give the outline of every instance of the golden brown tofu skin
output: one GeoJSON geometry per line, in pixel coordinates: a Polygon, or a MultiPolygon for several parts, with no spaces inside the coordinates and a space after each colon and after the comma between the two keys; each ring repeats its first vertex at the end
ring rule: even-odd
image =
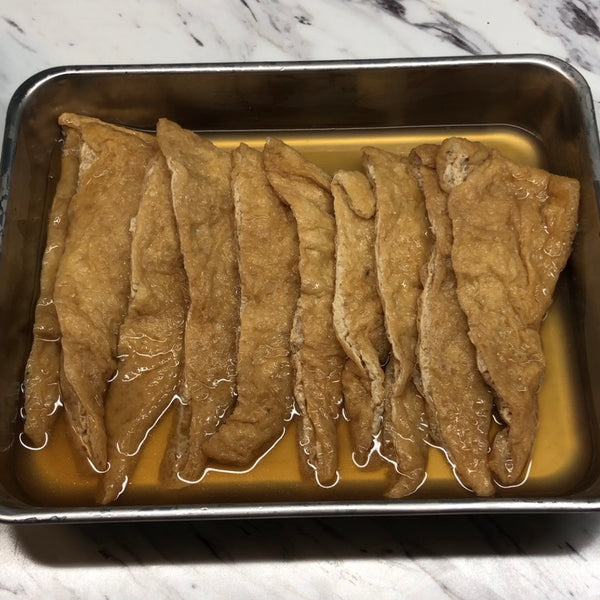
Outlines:
{"type": "Polygon", "coordinates": [[[432,437],[445,451],[459,481],[480,496],[488,496],[494,493],[488,461],[489,442],[493,397],[477,367],[476,351],[468,336],[468,325],[466,317],[460,306],[456,292],[456,280],[451,262],[452,231],[447,209],[447,195],[439,186],[436,168],[437,146],[424,145],[416,148],[410,153],[410,167],[422,189],[434,239],[434,246],[423,274],[423,291],[419,300],[417,357],[418,375],[414,380],[428,404],[428,416],[432,437]]]}
{"type": "Polygon", "coordinates": [[[76,130],[82,139],[78,186],[68,208],[68,233],[55,284],[54,298],[61,334],[62,351],[60,377],[61,396],[77,445],[81,447],[90,463],[96,470],[103,471],[107,468],[107,449],[104,419],[104,398],[109,379],[113,376],[116,366],[116,352],[119,329],[127,310],[130,289],[131,221],[137,213],[147,166],[156,151],[155,141],[152,136],[107,124],[93,118],[64,113],[58,120],[62,127],[76,130]]]}
{"type": "Polygon", "coordinates": [[[336,482],[338,459],[337,426],[341,396],[341,374],[346,357],[337,339],[333,324],[332,309],[335,275],[335,225],[330,177],[320,169],[280,140],[269,138],[264,149],[264,164],[270,183],[282,201],[291,207],[296,223],[299,242],[299,268],[301,289],[291,334],[292,363],[294,368],[294,392],[299,418],[299,440],[301,468],[306,475],[314,476],[320,485],[330,485],[336,482]]]}
{"type": "Polygon", "coordinates": [[[54,290],[57,271],[63,254],[68,228],[68,210],[71,199],[77,190],[81,145],[81,137],[75,129],[65,128],[61,162],[61,172],[53,201],[48,223],[46,245],[42,263],[39,298],[36,305],[32,347],[27,363],[24,382],[25,392],[24,403],[25,413],[24,434],[35,447],[42,447],[46,442],[53,425],[61,400],[59,381],[61,347],[60,340],[61,333],[54,301],[54,290]]]}
{"type": "MultiPolygon", "coordinates": [[[[577,225],[579,185],[575,180],[553,175],[540,169],[517,165],[493,151],[488,158],[473,168],[464,181],[450,189],[448,208],[453,230],[452,264],[456,275],[459,302],[468,319],[470,337],[476,348],[479,368],[496,393],[496,406],[505,426],[494,438],[490,460],[491,470],[502,485],[516,484],[524,475],[531,456],[538,422],[537,395],[545,367],[540,331],[541,322],[550,305],[557,280],[568,259],[577,225]]],[[[441,154],[464,144],[460,139],[453,138],[442,143],[441,154]]]]}
{"type": "Polygon", "coordinates": [[[212,143],[166,119],[161,119],[157,126],[157,139],[171,173],[172,198],[185,270],[188,282],[190,303],[185,325],[184,348],[185,361],[183,370],[181,392],[182,404],[177,406],[173,431],[161,470],[163,480],[171,485],[198,481],[203,475],[207,460],[203,447],[208,438],[214,434],[223,418],[231,408],[235,400],[236,338],[239,316],[239,277],[237,263],[233,198],[231,191],[231,157],[229,152],[217,148],[212,143]]]}
{"type": "Polygon", "coordinates": [[[425,481],[429,448],[427,444],[428,426],[425,403],[410,378],[403,387],[398,384],[402,377],[398,361],[394,357],[385,368],[385,402],[381,436],[382,455],[395,466],[396,472],[395,480],[386,492],[386,496],[392,498],[402,498],[416,491],[425,481]]]}
{"type": "Polygon", "coordinates": [[[142,444],[150,431],[177,397],[183,358],[183,338],[187,304],[187,282],[183,266],[171,197],[169,172],[162,154],[158,153],[151,163],[147,173],[143,195],[135,221],[132,245],[131,262],[132,267],[131,296],[128,311],[119,333],[117,376],[110,384],[105,405],[105,420],[107,429],[109,470],[103,476],[98,495],[103,504],[116,499],[125,488],[137,462],[142,444]]]}
{"type": "Polygon", "coordinates": [[[232,187],[235,207],[241,298],[237,358],[237,401],[232,411],[217,431],[204,445],[205,454],[219,463],[237,466],[249,466],[280,438],[285,429],[285,421],[290,419],[293,406],[293,378],[290,350],[290,333],[300,290],[298,270],[299,252],[296,227],[292,213],[279,199],[269,184],[263,165],[262,153],[243,144],[233,152],[232,187]]]}
{"type": "MultiPolygon", "coordinates": [[[[349,423],[353,455],[353,461],[360,467],[373,464],[371,460],[374,447],[374,436],[373,431],[374,411],[370,380],[364,373],[363,369],[348,357],[342,372],[342,389],[345,415],[349,423]]],[[[383,412],[383,404],[380,411],[383,412]]]]}
{"type": "Polygon", "coordinates": [[[375,192],[376,202],[376,259],[378,286],[384,313],[386,330],[392,349],[392,356],[386,368],[386,401],[383,418],[382,449],[386,457],[397,466],[397,480],[386,494],[391,497],[401,497],[413,492],[422,484],[426,475],[427,453],[425,403],[416,390],[413,383],[417,329],[416,323],[418,299],[422,291],[420,273],[429,255],[431,243],[424,200],[416,181],[409,172],[406,158],[372,147],[363,148],[363,163],[375,192]]]}
{"type": "Polygon", "coordinates": [[[366,464],[380,428],[384,405],[384,373],[381,366],[385,361],[389,352],[389,344],[386,334],[382,307],[377,285],[375,258],[375,198],[368,180],[362,172],[340,171],[334,175],[331,188],[334,199],[334,208],[336,220],[336,273],[333,306],[334,327],[340,343],[355,367],[346,364],[342,380],[345,411],[350,423],[355,462],[360,465],[366,464]]]}

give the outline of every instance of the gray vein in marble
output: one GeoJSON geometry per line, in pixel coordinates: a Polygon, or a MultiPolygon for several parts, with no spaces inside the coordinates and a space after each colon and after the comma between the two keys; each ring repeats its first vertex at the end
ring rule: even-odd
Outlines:
{"type": "MultiPolygon", "coordinates": [[[[435,564],[432,568],[430,568],[424,564],[420,564],[420,568],[425,575],[428,576],[443,593],[445,598],[448,598],[454,600],[463,600],[465,596],[459,593],[455,593],[448,583],[445,582],[443,577],[435,571],[437,571],[435,564]]],[[[487,596],[487,600],[501,600],[501,597],[487,596]]]]}
{"type": "Polygon", "coordinates": [[[569,0],[563,3],[549,0],[534,1],[530,0],[526,3],[526,10],[535,25],[547,33],[560,39],[566,50],[568,59],[591,71],[600,71],[600,2],[587,0],[569,0]]]}
{"type": "Polygon", "coordinates": [[[473,54],[478,54],[484,52],[497,52],[497,50],[485,42],[488,48],[483,50],[483,44],[475,45],[467,39],[474,34],[472,31],[465,36],[461,30],[465,28],[460,23],[444,12],[438,12],[442,22],[426,23],[415,23],[416,26],[423,29],[430,29],[441,34],[442,38],[450,42],[460,49],[473,54]]]}
{"type": "Polygon", "coordinates": [[[13,20],[3,16],[3,20],[10,26],[16,29],[20,34],[24,35],[25,31],[14,21],[13,20]]]}
{"type": "Polygon", "coordinates": [[[239,0],[250,13],[254,20],[254,21],[258,21],[257,20],[256,16],[252,9],[245,0],[239,0]]]}
{"type": "Polygon", "coordinates": [[[294,17],[300,24],[305,25],[312,25],[311,21],[307,16],[303,15],[295,15],[294,17]]]}
{"type": "Polygon", "coordinates": [[[475,54],[499,53],[498,49],[476,31],[466,26],[445,11],[436,9],[434,3],[417,0],[361,0],[362,2],[375,7],[411,26],[426,32],[430,32],[441,40],[446,41],[462,51],[475,54]],[[421,20],[410,16],[415,9],[419,11],[426,9],[431,16],[431,20],[421,20]]]}
{"type": "Polygon", "coordinates": [[[191,32],[190,35],[196,44],[200,46],[200,47],[204,47],[204,43],[198,38],[193,34],[191,32]]]}
{"type": "MultiPolygon", "coordinates": [[[[183,16],[181,12],[177,12],[177,16],[184,28],[185,28],[186,32],[197,45],[204,48],[204,44],[199,37],[198,37],[192,32],[190,28],[188,19],[183,16]]],[[[190,12],[190,16],[192,16],[191,14],[190,12]]]]}
{"type": "Polygon", "coordinates": [[[570,542],[566,541],[565,540],[564,545],[579,558],[587,562],[587,560],[570,542]]]}
{"type": "Polygon", "coordinates": [[[399,18],[404,19],[406,12],[403,4],[396,0],[374,0],[374,4],[389,14],[395,17],[399,18]]]}
{"type": "Polygon", "coordinates": [[[7,594],[16,598],[21,597],[24,591],[23,587],[20,583],[15,586],[8,586],[0,583],[0,592],[3,592],[2,596],[5,597],[4,594],[7,594]]]}
{"type": "Polygon", "coordinates": [[[36,52],[36,50],[27,44],[21,39],[16,35],[14,33],[11,29],[7,32],[7,36],[8,36],[12,39],[21,47],[29,52],[34,53],[36,52]]]}
{"type": "Polygon", "coordinates": [[[241,16],[242,21],[253,34],[250,38],[255,37],[252,41],[243,45],[246,55],[253,52],[258,42],[266,42],[276,48],[285,55],[297,57],[299,50],[303,46],[304,40],[295,30],[295,26],[301,24],[306,25],[312,20],[297,6],[287,6],[277,0],[271,0],[267,3],[263,3],[258,0],[239,0],[245,9],[241,16]]]}
{"type": "Polygon", "coordinates": [[[568,22],[578,34],[592,37],[600,42],[600,29],[598,24],[590,14],[593,14],[594,7],[584,0],[580,0],[581,7],[573,1],[568,1],[564,5],[559,5],[559,12],[566,18],[568,22]]]}

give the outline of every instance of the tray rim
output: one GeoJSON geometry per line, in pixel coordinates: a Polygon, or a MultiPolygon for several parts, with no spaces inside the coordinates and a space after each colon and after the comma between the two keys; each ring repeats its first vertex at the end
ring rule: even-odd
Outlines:
{"type": "Polygon", "coordinates": [[[119,522],[127,521],[222,520],[265,519],[270,518],[369,517],[439,515],[524,514],[572,513],[577,512],[597,512],[600,508],[600,498],[578,499],[532,498],[522,499],[489,499],[481,498],[454,500],[405,499],[390,501],[383,500],[367,501],[296,503],[291,502],[262,504],[254,503],[241,503],[206,505],[197,504],[187,505],[125,506],[42,508],[32,508],[24,509],[0,507],[0,523],[20,524],[33,523],[87,523],[100,521],[119,522]]]}

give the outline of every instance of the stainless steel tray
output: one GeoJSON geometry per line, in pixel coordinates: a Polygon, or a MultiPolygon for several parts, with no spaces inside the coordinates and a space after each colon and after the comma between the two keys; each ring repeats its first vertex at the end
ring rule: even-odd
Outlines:
{"type": "Polygon", "coordinates": [[[9,106],[2,152],[0,193],[7,206],[0,261],[0,521],[15,522],[229,518],[325,515],[361,515],[593,510],[600,508],[600,371],[593,362],[600,353],[600,279],[596,265],[600,260],[600,148],[590,92],[582,76],[569,65],[549,56],[525,56],[303,63],[79,67],[52,68],[28,79],[15,93],[9,106]],[[83,113],[136,128],[153,130],[158,117],[168,117],[185,127],[217,137],[248,138],[276,131],[301,136],[317,132],[352,136],[352,132],[435,131],[438,136],[467,128],[480,129],[506,127],[523,133],[539,150],[540,159],[549,170],[580,179],[582,186],[580,225],[571,261],[561,280],[561,292],[568,315],[568,339],[564,344],[579,420],[577,435],[584,451],[567,484],[556,494],[544,492],[494,498],[413,496],[402,500],[358,499],[281,500],[189,503],[176,505],[120,506],[43,505],[26,494],[15,473],[15,450],[20,423],[21,383],[31,340],[31,331],[48,206],[57,171],[60,133],[56,118],[64,111],[83,113]]]}

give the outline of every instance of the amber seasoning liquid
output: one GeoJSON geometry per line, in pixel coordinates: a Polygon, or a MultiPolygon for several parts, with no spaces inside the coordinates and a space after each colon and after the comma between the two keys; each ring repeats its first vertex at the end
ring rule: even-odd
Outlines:
{"type": "MultiPolygon", "coordinates": [[[[341,416],[339,424],[339,482],[330,489],[321,488],[313,481],[301,480],[294,422],[290,422],[282,438],[253,468],[239,471],[209,467],[202,481],[179,490],[163,490],[158,483],[158,470],[170,429],[172,410],[150,431],[142,448],[139,462],[127,489],[118,500],[117,504],[171,504],[191,502],[241,502],[380,499],[388,485],[388,467],[382,466],[360,468],[353,464],[348,425],[341,416]]],[[[544,381],[539,394],[539,427],[529,473],[524,483],[509,489],[498,488],[497,496],[555,496],[568,493],[582,477],[589,462],[590,447],[584,432],[582,397],[578,384],[568,289],[564,276],[559,282],[552,307],[542,326],[542,338],[547,363],[544,381]]],[[[464,136],[495,148],[516,162],[544,168],[543,151],[534,138],[520,129],[506,127],[464,128],[429,128],[336,132],[274,133],[331,174],[338,169],[361,169],[361,147],[368,145],[403,154],[421,143],[437,143],[451,135],[464,136]]],[[[42,505],[92,505],[99,478],[71,449],[64,412],[58,419],[47,444],[43,449],[34,451],[18,444],[15,451],[15,468],[17,477],[24,491],[33,501],[42,505]]],[[[442,452],[431,447],[426,482],[411,498],[454,498],[471,496],[457,481],[442,452]]],[[[262,147],[266,133],[252,135],[226,134],[210,137],[218,146],[232,149],[243,140],[251,146],[262,147]]]]}

